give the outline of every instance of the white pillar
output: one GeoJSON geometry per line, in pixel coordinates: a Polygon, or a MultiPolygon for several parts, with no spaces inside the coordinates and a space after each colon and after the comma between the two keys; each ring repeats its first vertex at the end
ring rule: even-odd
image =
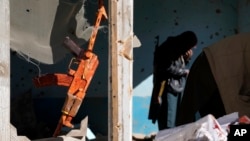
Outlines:
{"type": "Polygon", "coordinates": [[[132,99],[133,87],[132,83],[133,69],[133,33],[133,0],[109,0],[109,119],[109,141],[128,141],[132,140],[132,99]]]}
{"type": "Polygon", "coordinates": [[[10,127],[10,78],[10,17],[9,4],[9,0],[0,0],[0,51],[0,141],[9,141],[11,140],[10,127]]]}

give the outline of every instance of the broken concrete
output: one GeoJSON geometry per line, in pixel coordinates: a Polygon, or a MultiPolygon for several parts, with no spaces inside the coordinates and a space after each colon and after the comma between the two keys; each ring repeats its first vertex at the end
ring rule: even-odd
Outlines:
{"type": "MultiPolygon", "coordinates": [[[[24,0],[20,1],[14,0],[10,0],[10,48],[14,50],[20,54],[28,60],[31,58],[37,60],[42,63],[49,64],[53,64],[64,58],[68,51],[62,45],[63,39],[68,36],[81,45],[86,42],[86,39],[82,36],[84,31],[89,25],[86,18],[84,18],[84,4],[85,0],[35,0],[37,1],[29,0],[24,0]]],[[[88,37],[91,35],[84,35],[88,37]]]]}

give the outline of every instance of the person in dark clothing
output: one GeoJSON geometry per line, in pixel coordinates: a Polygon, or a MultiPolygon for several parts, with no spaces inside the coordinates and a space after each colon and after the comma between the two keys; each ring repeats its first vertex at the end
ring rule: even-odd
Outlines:
{"type": "Polygon", "coordinates": [[[211,114],[215,117],[217,118],[222,116],[225,115],[225,111],[221,98],[219,94],[218,88],[215,81],[210,68],[209,65],[206,55],[203,51],[196,59],[192,65],[189,75],[186,82],[186,86],[184,90],[183,98],[181,103],[181,107],[178,114],[177,115],[176,124],[177,126],[185,124],[196,121],[197,120],[196,115],[197,113],[201,117],[203,117],[209,114],[211,114]]]}
{"type": "Polygon", "coordinates": [[[197,42],[197,38],[194,32],[190,31],[186,31],[176,36],[171,36],[159,46],[155,48],[154,57],[154,61],[153,66],[154,64],[153,79],[153,87],[150,105],[149,114],[148,118],[154,123],[158,120],[158,126],[159,130],[161,130],[175,126],[175,122],[176,112],[181,99],[181,95],[184,89],[187,74],[190,70],[186,69],[186,65],[191,57],[192,55],[192,49],[196,46],[197,42]]]}
{"type": "Polygon", "coordinates": [[[245,33],[240,33],[225,38],[204,48],[201,53],[196,59],[192,65],[189,73],[184,91],[180,109],[177,115],[177,119],[176,124],[181,125],[193,122],[197,120],[196,115],[198,112],[202,118],[208,114],[212,114],[216,118],[235,112],[238,112],[239,116],[245,115],[250,117],[250,39],[250,32],[245,33]]]}

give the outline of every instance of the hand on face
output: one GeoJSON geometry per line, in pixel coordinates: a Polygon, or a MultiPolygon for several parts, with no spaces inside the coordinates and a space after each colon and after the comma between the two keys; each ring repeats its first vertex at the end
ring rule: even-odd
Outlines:
{"type": "Polygon", "coordinates": [[[190,60],[193,54],[193,52],[191,48],[190,50],[189,50],[185,53],[183,57],[184,57],[185,60],[190,60]]]}

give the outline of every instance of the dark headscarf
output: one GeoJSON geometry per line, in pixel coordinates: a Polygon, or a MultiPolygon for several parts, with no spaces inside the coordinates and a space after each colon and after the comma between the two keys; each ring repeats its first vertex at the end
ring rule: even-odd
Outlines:
{"type": "Polygon", "coordinates": [[[162,61],[163,62],[172,60],[176,60],[178,58],[182,55],[183,55],[189,50],[194,47],[197,43],[197,38],[194,32],[190,31],[186,31],[176,36],[171,36],[166,39],[160,46],[156,48],[155,52],[156,62],[162,61]]]}
{"type": "Polygon", "coordinates": [[[173,60],[177,60],[180,56],[185,54],[188,50],[194,47],[197,43],[197,38],[194,32],[190,31],[186,31],[176,36],[171,36],[166,39],[160,46],[156,47],[154,54],[154,66],[157,66],[161,68],[165,68],[169,67],[169,66],[173,60]]]}
{"type": "Polygon", "coordinates": [[[173,48],[177,50],[177,55],[182,55],[184,54],[189,50],[194,47],[197,43],[197,38],[194,32],[190,31],[185,31],[187,32],[184,32],[181,34],[175,37],[176,39],[176,44],[174,44],[173,48]],[[179,53],[181,54],[178,54],[179,53]]]}

